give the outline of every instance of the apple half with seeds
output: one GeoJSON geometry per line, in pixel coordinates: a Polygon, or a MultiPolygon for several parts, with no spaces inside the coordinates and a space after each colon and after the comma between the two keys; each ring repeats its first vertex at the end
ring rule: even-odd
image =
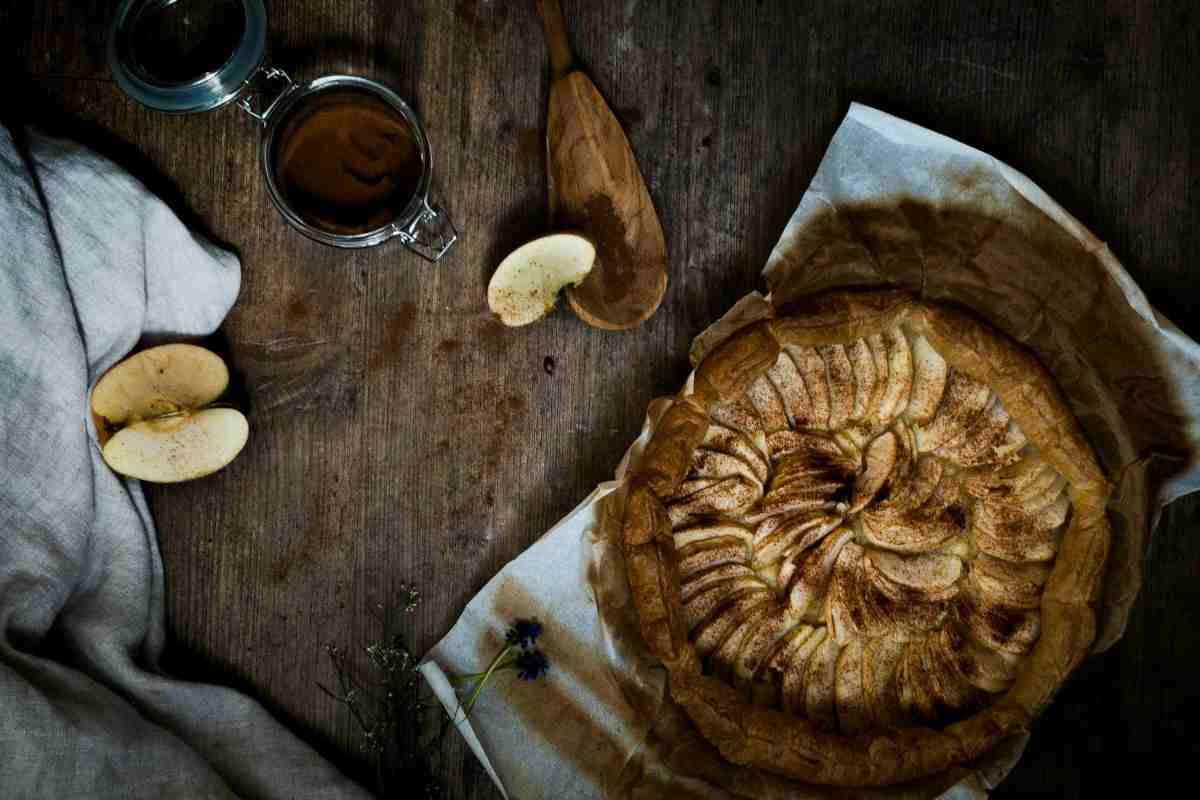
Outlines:
{"type": "Polygon", "coordinates": [[[515,250],[502,261],[491,278],[488,288],[488,306],[506,326],[521,326],[531,323],[545,316],[554,308],[558,294],[564,287],[578,285],[589,274],[595,262],[596,250],[594,243],[586,237],[575,233],[564,232],[546,235],[528,242],[515,250]]]}
{"type": "Polygon", "coordinates": [[[207,349],[189,344],[168,344],[144,350],[117,364],[103,376],[92,391],[91,408],[105,463],[119,474],[149,482],[172,483],[194,479],[214,473],[232,461],[247,443],[249,428],[245,415],[233,408],[212,406],[229,385],[229,370],[221,358],[207,349]]]}

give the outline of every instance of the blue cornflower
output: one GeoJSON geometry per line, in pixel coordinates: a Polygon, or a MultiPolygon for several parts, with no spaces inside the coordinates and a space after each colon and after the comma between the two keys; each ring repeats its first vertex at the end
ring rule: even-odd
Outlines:
{"type": "Polygon", "coordinates": [[[542,632],[543,626],[537,620],[518,620],[507,630],[506,640],[509,645],[516,645],[522,648],[532,647],[542,632]]]}
{"type": "MultiPolygon", "coordinates": [[[[495,675],[505,670],[515,670],[520,680],[532,682],[542,678],[549,670],[549,661],[545,654],[534,646],[543,629],[542,624],[532,619],[517,619],[506,632],[505,644],[484,671],[470,674],[451,677],[451,683],[458,684],[471,682],[475,684],[466,701],[459,706],[464,719],[470,714],[483,689],[495,675]]],[[[458,717],[458,712],[453,716],[458,717]]]]}
{"type": "Polygon", "coordinates": [[[517,657],[515,662],[518,672],[518,677],[522,680],[535,681],[547,674],[549,667],[549,661],[542,651],[534,648],[523,652],[517,657]]]}

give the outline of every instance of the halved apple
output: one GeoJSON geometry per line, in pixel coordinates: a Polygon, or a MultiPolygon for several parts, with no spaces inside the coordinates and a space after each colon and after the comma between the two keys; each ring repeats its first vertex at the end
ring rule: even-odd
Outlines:
{"type": "Polygon", "coordinates": [[[151,482],[172,483],[202,477],[222,469],[242,450],[248,438],[248,421],[239,411],[227,407],[207,407],[225,392],[229,379],[228,369],[220,357],[202,347],[186,344],[169,344],[145,350],[119,363],[103,376],[92,391],[91,408],[105,462],[119,474],[151,482]]]}
{"type": "Polygon", "coordinates": [[[595,244],[587,237],[574,233],[554,233],[533,240],[519,247],[503,259],[490,280],[487,296],[489,308],[507,326],[522,326],[541,319],[554,308],[557,296],[564,287],[578,285],[590,272],[595,261],[596,251],[595,244]]]}

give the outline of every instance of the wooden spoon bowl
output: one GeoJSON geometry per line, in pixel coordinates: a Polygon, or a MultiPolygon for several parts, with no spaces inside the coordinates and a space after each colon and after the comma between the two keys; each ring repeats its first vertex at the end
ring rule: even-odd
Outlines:
{"type": "Polygon", "coordinates": [[[555,228],[583,230],[597,245],[597,262],[584,282],[568,290],[568,301],[574,312],[590,326],[608,330],[624,330],[638,326],[653,315],[661,303],[667,286],[666,251],[662,227],[624,130],[590,79],[575,67],[558,0],[537,0],[551,61],[551,81],[547,131],[547,168],[551,214],[555,228]]]}

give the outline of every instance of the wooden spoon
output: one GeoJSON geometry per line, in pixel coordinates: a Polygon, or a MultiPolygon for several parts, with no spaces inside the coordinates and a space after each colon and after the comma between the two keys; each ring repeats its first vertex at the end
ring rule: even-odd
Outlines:
{"type": "Polygon", "coordinates": [[[628,141],[620,125],[590,79],[574,67],[559,0],[535,0],[542,20],[551,63],[551,83],[547,130],[547,167],[551,216],[556,227],[580,229],[597,244],[597,261],[584,282],[568,290],[568,301],[577,315],[591,326],[612,331],[635,328],[654,314],[663,299],[667,284],[665,243],[662,227],[628,141]]]}

